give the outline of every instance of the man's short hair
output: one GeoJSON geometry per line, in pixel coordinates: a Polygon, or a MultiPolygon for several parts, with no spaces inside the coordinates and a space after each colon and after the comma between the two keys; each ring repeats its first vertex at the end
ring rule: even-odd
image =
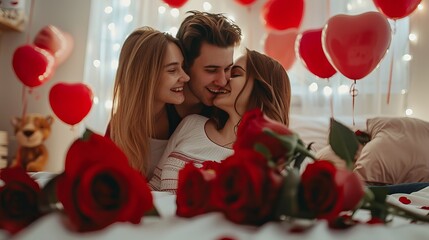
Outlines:
{"type": "Polygon", "coordinates": [[[187,13],[193,14],[184,19],[180,26],[176,36],[182,44],[184,50],[186,63],[187,67],[192,66],[193,62],[200,54],[202,42],[205,42],[220,47],[225,47],[235,46],[239,44],[241,40],[241,29],[231,20],[222,14],[218,14],[196,11],[188,11],[187,13]]]}

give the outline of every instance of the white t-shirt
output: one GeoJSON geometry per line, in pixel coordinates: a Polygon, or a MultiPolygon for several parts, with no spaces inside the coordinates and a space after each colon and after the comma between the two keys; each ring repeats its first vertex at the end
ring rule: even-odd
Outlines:
{"type": "Polygon", "coordinates": [[[157,166],[164,152],[168,142],[168,140],[152,139],[151,137],[150,142],[150,158],[148,162],[148,174],[147,179],[148,179],[152,178],[155,167],[157,166]]]}
{"type": "Polygon", "coordinates": [[[186,163],[192,162],[198,167],[200,167],[202,162],[209,160],[218,162],[233,154],[233,150],[228,148],[223,147],[211,141],[207,136],[204,129],[205,123],[209,120],[206,117],[194,114],[183,119],[171,137],[168,143],[164,153],[160,160],[158,166],[154,169],[154,174],[149,183],[150,187],[154,190],[163,191],[176,192],[178,180],[178,171],[183,168],[186,163]]]}

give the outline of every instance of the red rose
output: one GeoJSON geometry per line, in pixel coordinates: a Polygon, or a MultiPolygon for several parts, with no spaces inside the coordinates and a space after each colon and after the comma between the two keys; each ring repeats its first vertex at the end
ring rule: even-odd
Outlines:
{"type": "Polygon", "coordinates": [[[58,199],[63,204],[64,210],[76,231],[89,231],[101,229],[115,222],[123,222],[128,221],[135,224],[139,223],[145,212],[153,208],[152,196],[144,176],[130,166],[126,157],[120,149],[109,139],[101,136],[94,133],[90,133],[89,139],[79,139],[74,142],[67,153],[64,173],[58,178],[57,187],[58,199]]]}
{"type": "Polygon", "coordinates": [[[213,205],[222,211],[228,219],[236,223],[253,224],[262,224],[270,220],[273,214],[275,202],[281,186],[282,178],[274,172],[273,168],[269,168],[266,161],[262,155],[252,150],[236,150],[234,154],[222,162],[218,170],[216,179],[214,183],[212,197],[213,205]]]}
{"type": "Polygon", "coordinates": [[[13,234],[24,228],[38,218],[41,214],[38,208],[38,199],[41,191],[39,186],[27,173],[23,168],[8,168],[0,171],[0,178],[3,182],[0,188],[0,229],[4,229],[10,233],[13,234]]]}
{"type": "Polygon", "coordinates": [[[176,214],[182,217],[191,217],[209,212],[214,209],[210,204],[210,196],[212,185],[212,181],[216,176],[215,170],[210,169],[208,170],[200,169],[194,166],[193,163],[188,163],[179,171],[178,178],[178,184],[176,196],[176,203],[177,207],[176,214]]]}
{"type": "Polygon", "coordinates": [[[212,161],[204,161],[202,164],[201,169],[206,170],[212,170],[216,172],[219,167],[221,163],[220,162],[212,161]]]}
{"type": "Polygon", "coordinates": [[[264,129],[269,129],[278,134],[285,135],[292,135],[293,133],[283,124],[270,119],[262,113],[260,109],[255,109],[249,111],[245,113],[238,128],[237,135],[237,139],[233,147],[234,150],[241,149],[254,149],[254,145],[257,143],[262,144],[268,148],[273,158],[276,159],[282,156],[289,151],[282,144],[279,140],[271,136],[266,133],[264,133],[264,129]]]}
{"type": "Polygon", "coordinates": [[[330,161],[319,160],[308,165],[302,175],[301,179],[305,204],[311,212],[315,213],[318,218],[333,220],[338,217],[340,212],[354,209],[361,200],[364,195],[364,186],[362,181],[355,173],[345,169],[337,169],[330,161]]]}

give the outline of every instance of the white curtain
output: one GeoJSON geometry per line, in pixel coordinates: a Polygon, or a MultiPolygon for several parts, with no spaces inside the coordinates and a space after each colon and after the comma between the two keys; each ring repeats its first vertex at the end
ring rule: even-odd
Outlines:
{"type": "MultiPolygon", "coordinates": [[[[90,23],[84,81],[93,88],[95,96],[94,106],[85,120],[85,124],[96,131],[103,133],[106,128],[110,115],[112,104],[113,85],[120,49],[124,40],[135,28],[146,25],[175,35],[177,29],[189,10],[197,10],[218,13],[223,13],[228,16],[242,28],[244,37],[236,58],[241,52],[241,48],[246,47],[263,52],[265,38],[268,31],[264,26],[261,15],[261,9],[267,0],[258,0],[250,6],[243,6],[232,0],[188,0],[186,4],[179,9],[171,8],[161,0],[92,0],[90,23]]],[[[390,20],[392,28],[396,31],[393,35],[390,49],[377,68],[370,74],[357,82],[358,95],[355,99],[354,115],[404,115],[409,79],[409,65],[404,55],[408,54],[409,19],[405,18],[394,22],[390,20]],[[393,52],[391,99],[388,105],[386,98],[388,88],[389,74],[393,52]]],[[[352,104],[352,98],[348,92],[352,81],[338,73],[329,79],[319,79],[304,67],[300,60],[296,59],[293,65],[287,72],[291,79],[292,91],[292,113],[301,115],[330,116],[331,112],[330,103],[332,98],[333,107],[335,116],[345,115],[349,116],[353,115],[352,104]]],[[[299,31],[303,31],[323,27],[330,17],[339,14],[348,14],[353,15],[371,11],[377,11],[372,0],[306,0],[303,18],[299,31]]]]}

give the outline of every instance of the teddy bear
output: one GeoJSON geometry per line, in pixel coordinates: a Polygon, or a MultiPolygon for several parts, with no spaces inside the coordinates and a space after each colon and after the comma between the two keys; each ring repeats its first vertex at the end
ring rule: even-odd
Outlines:
{"type": "Polygon", "coordinates": [[[30,172],[43,171],[48,161],[48,151],[44,144],[45,140],[51,135],[51,126],[54,120],[53,116],[44,116],[40,114],[33,114],[35,113],[26,115],[22,118],[14,117],[11,121],[14,128],[14,132],[18,143],[18,150],[15,159],[12,160],[11,167],[20,166],[30,172]]]}

